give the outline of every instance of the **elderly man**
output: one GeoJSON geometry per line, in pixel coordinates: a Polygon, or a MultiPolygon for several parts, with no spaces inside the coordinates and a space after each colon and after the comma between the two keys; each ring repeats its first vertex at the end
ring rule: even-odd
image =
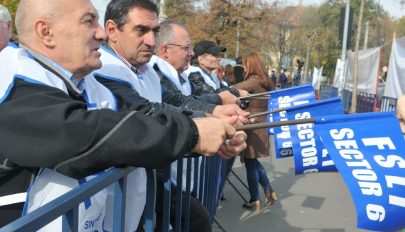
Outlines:
{"type": "MultiPolygon", "coordinates": [[[[117,112],[116,100],[111,92],[94,79],[90,72],[101,67],[99,48],[101,42],[105,37],[105,33],[97,22],[99,14],[89,0],[21,0],[16,16],[16,25],[21,44],[21,48],[6,47],[0,54],[0,63],[9,68],[0,70],[1,81],[0,88],[0,130],[7,136],[0,139],[2,171],[0,196],[23,193],[37,172],[38,168],[42,168],[29,193],[29,198],[35,196],[39,203],[34,201],[35,205],[28,203],[26,207],[34,209],[80,184],[76,178],[84,178],[113,166],[130,166],[159,168],[164,167],[176,159],[192,152],[203,154],[213,154],[220,150],[226,152],[235,148],[224,144],[226,138],[234,140],[235,129],[219,119],[211,118],[191,119],[182,113],[162,112],[152,117],[148,116],[153,109],[146,108],[136,111],[130,108],[117,112]]],[[[105,196],[103,191],[89,199],[94,203],[79,208],[79,231],[85,231],[84,220],[93,220],[93,230],[102,230],[102,221],[104,210],[103,200],[105,196]]],[[[1,207],[16,203],[15,199],[9,202],[2,201],[1,207]]],[[[1,217],[2,225],[8,222],[1,217]]],[[[49,230],[55,231],[53,226],[49,230]]]]}
{"type": "MultiPolygon", "coordinates": [[[[160,76],[162,85],[165,85],[167,89],[171,89],[174,91],[180,91],[185,95],[191,95],[191,86],[187,78],[182,72],[188,68],[190,61],[194,54],[189,36],[185,26],[178,22],[171,20],[166,20],[160,23],[160,29],[157,37],[156,50],[156,56],[153,57],[150,63],[159,75],[160,76]]],[[[190,222],[189,231],[195,231],[208,232],[212,230],[210,216],[208,212],[202,204],[191,195],[190,204],[190,215],[189,213],[190,222]]],[[[178,189],[172,188],[172,196],[171,219],[172,225],[175,225],[175,194],[178,189]]],[[[158,216],[162,213],[161,209],[159,206],[163,201],[163,196],[157,190],[157,201],[158,205],[156,212],[158,216]]],[[[176,186],[177,170],[177,165],[172,165],[172,183],[176,186]]],[[[232,103],[238,99],[227,91],[221,93],[225,93],[234,98],[232,103]]],[[[160,217],[157,217],[157,226],[161,226],[160,217]]],[[[183,175],[183,183],[185,183],[186,179],[183,175]]],[[[194,180],[193,176],[191,176],[191,182],[195,181],[194,180]]],[[[185,191],[185,186],[180,187],[185,191]]],[[[158,177],[158,181],[162,181],[158,177]]]]}
{"type": "MultiPolygon", "coordinates": [[[[156,50],[156,56],[152,61],[155,69],[161,77],[162,83],[168,89],[175,89],[182,90],[183,94],[190,95],[193,91],[187,76],[185,75],[184,71],[188,69],[192,58],[194,55],[191,44],[191,41],[185,26],[177,22],[170,20],[166,20],[160,23],[160,29],[158,36],[156,50]]],[[[238,98],[228,91],[222,91],[216,96],[219,96],[222,104],[233,104],[238,103],[238,98]]]]}
{"type": "Polygon", "coordinates": [[[12,33],[12,20],[9,11],[4,6],[0,4],[0,51],[5,47],[6,47],[11,37],[12,33]]]}
{"type": "Polygon", "coordinates": [[[248,94],[246,91],[233,88],[229,88],[225,86],[221,85],[214,71],[216,69],[220,66],[219,63],[221,59],[221,53],[226,51],[226,48],[221,46],[216,45],[213,41],[203,40],[195,44],[194,51],[194,56],[197,66],[190,66],[185,72],[192,86],[194,95],[200,95],[205,93],[220,92],[226,90],[230,91],[233,94],[238,97],[241,96],[245,96],[248,94]]]}

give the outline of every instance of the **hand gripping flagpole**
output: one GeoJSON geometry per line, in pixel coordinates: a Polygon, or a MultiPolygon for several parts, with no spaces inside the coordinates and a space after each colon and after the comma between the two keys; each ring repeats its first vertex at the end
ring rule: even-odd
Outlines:
{"type": "Polygon", "coordinates": [[[262,112],[258,113],[254,113],[250,115],[247,117],[248,119],[257,117],[267,115],[269,114],[281,112],[287,110],[284,108],[280,108],[278,109],[274,109],[276,110],[262,112]]]}
{"type": "Polygon", "coordinates": [[[316,122],[315,118],[309,118],[307,119],[290,120],[282,121],[267,123],[262,123],[250,124],[239,126],[235,126],[236,131],[242,131],[260,129],[265,128],[280,127],[278,126],[293,125],[309,123],[314,123],[316,122]]]}
{"type": "Polygon", "coordinates": [[[268,95],[272,93],[274,91],[270,91],[268,92],[264,92],[255,94],[251,94],[247,96],[241,97],[239,97],[239,100],[249,100],[257,98],[262,99],[262,98],[267,100],[268,98],[269,100],[270,96],[265,96],[263,95],[268,95]]]}

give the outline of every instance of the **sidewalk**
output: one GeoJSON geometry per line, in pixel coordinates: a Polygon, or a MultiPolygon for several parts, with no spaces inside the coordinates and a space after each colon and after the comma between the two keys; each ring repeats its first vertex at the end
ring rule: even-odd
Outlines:
{"type": "MultiPolygon", "coordinates": [[[[227,232],[257,232],[261,231],[284,232],[346,232],[365,231],[356,228],[356,213],[348,190],[342,179],[338,173],[322,173],[294,176],[294,161],[292,157],[281,159],[277,159],[273,156],[260,160],[266,169],[273,188],[278,194],[279,201],[270,207],[263,207],[260,212],[256,213],[242,208],[243,201],[227,182],[224,188],[225,201],[221,201],[217,211],[216,219],[227,232]]],[[[246,183],[246,175],[244,166],[237,160],[233,168],[234,172],[246,183]]],[[[234,176],[230,174],[230,180],[238,189],[246,199],[249,199],[249,193],[234,176]]],[[[260,189],[261,198],[263,204],[265,201],[262,189],[260,189]]],[[[218,226],[214,224],[213,231],[221,231],[218,226]]]]}

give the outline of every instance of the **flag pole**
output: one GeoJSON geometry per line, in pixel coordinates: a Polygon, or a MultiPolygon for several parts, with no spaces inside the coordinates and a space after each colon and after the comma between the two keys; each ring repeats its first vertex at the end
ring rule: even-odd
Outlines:
{"type": "Polygon", "coordinates": [[[273,92],[271,91],[267,91],[269,92],[264,92],[255,94],[251,94],[247,96],[243,97],[239,97],[239,100],[247,100],[251,98],[257,97],[265,95],[270,94],[273,92]]]}
{"type": "Polygon", "coordinates": [[[307,118],[309,119],[305,119],[291,120],[283,121],[268,123],[263,123],[249,124],[235,127],[236,131],[242,131],[260,129],[265,128],[280,127],[278,126],[293,125],[309,123],[314,123],[316,122],[315,118],[307,118]]]}
{"type": "Polygon", "coordinates": [[[275,113],[281,112],[287,110],[284,108],[279,108],[279,109],[268,111],[257,113],[252,114],[247,117],[248,119],[257,117],[270,114],[275,113]]]}

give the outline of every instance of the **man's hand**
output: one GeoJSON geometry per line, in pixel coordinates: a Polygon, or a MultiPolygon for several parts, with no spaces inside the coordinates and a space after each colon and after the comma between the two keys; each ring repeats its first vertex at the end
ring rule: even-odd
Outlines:
{"type": "Polygon", "coordinates": [[[247,147],[246,141],[247,137],[246,133],[242,131],[237,131],[235,135],[231,139],[227,140],[226,140],[225,144],[223,144],[218,152],[218,154],[221,158],[225,159],[229,159],[235,156],[236,156],[247,147]]]}
{"type": "Polygon", "coordinates": [[[238,89],[240,97],[245,97],[249,95],[249,92],[241,89],[238,89]]]}
{"type": "Polygon", "coordinates": [[[199,118],[193,119],[198,129],[199,136],[199,140],[197,144],[192,151],[200,154],[207,155],[212,155],[218,152],[218,151],[224,143],[226,139],[232,139],[236,132],[235,128],[229,124],[225,122],[220,119],[213,117],[207,118],[199,118]]]}
{"type": "Polygon", "coordinates": [[[233,94],[226,90],[227,91],[223,91],[218,94],[220,97],[222,101],[223,106],[224,105],[229,104],[235,104],[240,105],[240,100],[235,96],[233,94]]]}
{"type": "Polygon", "coordinates": [[[397,117],[399,121],[401,128],[402,132],[405,133],[405,95],[401,96],[400,96],[397,101],[397,117]]]}
{"type": "Polygon", "coordinates": [[[223,119],[227,119],[228,118],[236,115],[237,116],[239,121],[238,125],[244,124],[248,124],[249,123],[249,119],[245,118],[250,115],[250,113],[241,109],[238,105],[233,104],[229,104],[227,105],[219,105],[214,108],[213,115],[223,119]]]}

